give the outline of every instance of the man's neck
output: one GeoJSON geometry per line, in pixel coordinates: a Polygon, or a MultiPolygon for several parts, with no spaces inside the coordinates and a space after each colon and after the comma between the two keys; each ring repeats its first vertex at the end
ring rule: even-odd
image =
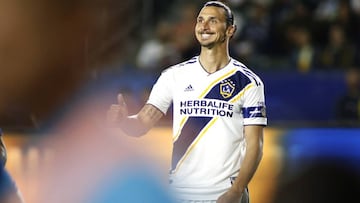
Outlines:
{"type": "Polygon", "coordinates": [[[202,46],[201,52],[199,58],[199,60],[203,68],[209,73],[213,73],[223,68],[229,63],[230,59],[230,57],[228,51],[214,49],[210,49],[203,47],[202,46]]]}

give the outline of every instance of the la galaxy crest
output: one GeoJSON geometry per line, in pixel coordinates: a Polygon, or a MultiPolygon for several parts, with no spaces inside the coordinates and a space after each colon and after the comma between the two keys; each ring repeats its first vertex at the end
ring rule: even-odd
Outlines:
{"type": "Polygon", "coordinates": [[[235,89],[235,84],[230,80],[224,80],[226,81],[222,81],[220,85],[220,93],[225,99],[231,97],[235,89]]]}

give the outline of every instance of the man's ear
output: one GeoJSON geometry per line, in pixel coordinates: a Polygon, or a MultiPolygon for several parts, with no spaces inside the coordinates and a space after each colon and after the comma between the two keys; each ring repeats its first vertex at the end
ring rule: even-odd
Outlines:
{"type": "Polygon", "coordinates": [[[227,35],[230,36],[230,39],[233,37],[237,29],[237,26],[235,25],[230,25],[227,30],[227,35]]]}

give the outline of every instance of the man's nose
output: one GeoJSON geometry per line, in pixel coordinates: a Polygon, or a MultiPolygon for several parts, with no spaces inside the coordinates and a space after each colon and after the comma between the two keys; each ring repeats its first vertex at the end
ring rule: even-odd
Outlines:
{"type": "Polygon", "coordinates": [[[202,29],[205,30],[209,30],[209,23],[208,22],[204,22],[202,25],[202,29]]]}

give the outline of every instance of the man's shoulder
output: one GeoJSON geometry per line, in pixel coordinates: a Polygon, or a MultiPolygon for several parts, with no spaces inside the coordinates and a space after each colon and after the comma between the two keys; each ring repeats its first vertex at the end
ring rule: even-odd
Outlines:
{"type": "Polygon", "coordinates": [[[248,69],[248,68],[245,64],[241,62],[236,59],[232,58],[231,62],[233,66],[239,69],[248,69]]]}
{"type": "Polygon", "coordinates": [[[185,61],[179,63],[174,66],[176,67],[184,67],[191,66],[197,63],[198,61],[198,56],[195,56],[185,61]]]}
{"type": "Polygon", "coordinates": [[[192,58],[185,61],[183,61],[174,65],[171,66],[165,69],[164,69],[163,73],[168,72],[180,70],[184,70],[184,69],[192,67],[192,66],[197,64],[198,62],[198,57],[196,56],[192,58]]]}
{"type": "Polygon", "coordinates": [[[243,78],[250,80],[248,81],[254,83],[256,86],[263,85],[263,83],[261,79],[253,70],[249,68],[243,63],[242,63],[235,59],[232,59],[231,64],[232,62],[232,66],[236,68],[238,71],[238,73],[242,79],[243,78]]]}
{"type": "Polygon", "coordinates": [[[251,74],[256,75],[255,71],[250,67],[249,67],[243,63],[235,59],[232,59],[231,64],[232,62],[232,66],[238,69],[242,72],[249,73],[253,73],[251,74]]]}

